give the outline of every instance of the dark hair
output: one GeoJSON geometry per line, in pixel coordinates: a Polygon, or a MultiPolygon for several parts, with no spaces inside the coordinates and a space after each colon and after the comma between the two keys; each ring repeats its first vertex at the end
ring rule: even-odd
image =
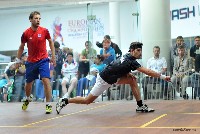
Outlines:
{"type": "Polygon", "coordinates": [[[129,53],[131,49],[133,49],[142,48],[143,44],[139,42],[132,42],[130,45],[129,49],[129,53]]]}
{"type": "Polygon", "coordinates": [[[101,60],[99,61],[103,61],[104,60],[104,56],[102,55],[97,55],[97,58],[101,60]]]}
{"type": "Polygon", "coordinates": [[[185,49],[185,46],[184,45],[180,45],[179,44],[178,49],[185,49]]]}
{"type": "Polygon", "coordinates": [[[25,53],[22,53],[21,58],[27,55],[27,52],[23,52],[25,53]]]}
{"type": "Polygon", "coordinates": [[[31,12],[29,16],[29,20],[34,18],[32,17],[35,15],[40,15],[40,12],[36,11],[32,11],[34,12],[31,12]]]}
{"type": "Polygon", "coordinates": [[[200,36],[197,36],[193,39],[200,38],[200,36]]]}
{"type": "Polygon", "coordinates": [[[158,46],[154,46],[153,50],[155,48],[156,48],[160,50],[160,47],[158,46]]]}
{"type": "Polygon", "coordinates": [[[85,44],[86,46],[86,42],[90,47],[92,45],[91,41],[86,41],[85,44]]]}
{"type": "Polygon", "coordinates": [[[11,61],[15,61],[15,60],[17,56],[16,55],[12,55],[11,57],[11,61]]]}
{"type": "Polygon", "coordinates": [[[109,35],[106,35],[103,37],[110,40],[111,39],[109,35]]]}
{"type": "Polygon", "coordinates": [[[68,52],[66,56],[71,55],[73,58],[73,54],[74,53],[70,52],[69,53],[68,52]]]}
{"type": "Polygon", "coordinates": [[[59,42],[55,41],[54,43],[54,47],[57,48],[61,47],[60,46],[59,42]]]}
{"type": "Polygon", "coordinates": [[[183,37],[182,36],[179,36],[175,39],[177,40],[179,39],[183,40],[183,37]]]}

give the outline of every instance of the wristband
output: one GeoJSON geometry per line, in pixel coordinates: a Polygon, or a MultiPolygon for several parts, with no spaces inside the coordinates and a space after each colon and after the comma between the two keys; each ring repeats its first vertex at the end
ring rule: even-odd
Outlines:
{"type": "Polygon", "coordinates": [[[160,75],[160,79],[164,79],[163,80],[167,77],[164,75],[160,75]]]}
{"type": "Polygon", "coordinates": [[[20,63],[22,61],[20,59],[16,58],[15,63],[20,63]]]}

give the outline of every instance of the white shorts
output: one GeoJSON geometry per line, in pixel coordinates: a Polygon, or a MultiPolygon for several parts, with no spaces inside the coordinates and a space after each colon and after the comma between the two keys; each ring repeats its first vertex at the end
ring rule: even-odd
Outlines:
{"type": "Polygon", "coordinates": [[[71,83],[72,80],[76,80],[77,82],[77,77],[75,77],[71,78],[71,81],[68,77],[64,77],[62,80],[62,82],[65,81],[68,83],[71,83]]]}
{"type": "Polygon", "coordinates": [[[94,86],[90,92],[93,96],[99,96],[106,90],[110,87],[111,87],[111,84],[109,84],[102,79],[99,75],[98,73],[96,80],[96,82],[94,86]]]}

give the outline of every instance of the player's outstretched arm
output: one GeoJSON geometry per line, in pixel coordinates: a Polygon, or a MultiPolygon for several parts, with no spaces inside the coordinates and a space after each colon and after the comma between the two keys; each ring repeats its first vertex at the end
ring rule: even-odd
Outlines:
{"type": "Polygon", "coordinates": [[[138,71],[143,73],[152,77],[154,77],[162,79],[166,81],[170,81],[170,76],[168,76],[162,75],[152,70],[148,69],[144,67],[141,67],[137,69],[138,71]]]}

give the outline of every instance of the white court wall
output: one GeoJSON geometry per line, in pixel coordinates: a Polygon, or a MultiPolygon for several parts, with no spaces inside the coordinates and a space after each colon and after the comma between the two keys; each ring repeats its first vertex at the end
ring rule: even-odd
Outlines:
{"type": "MultiPolygon", "coordinates": [[[[61,33],[64,39],[64,45],[73,49],[78,52],[81,52],[82,49],[84,49],[84,43],[87,39],[86,31],[82,30],[85,28],[86,24],[84,24],[87,18],[87,6],[79,6],[81,7],[62,9],[64,8],[50,10],[44,9],[40,9],[41,17],[41,26],[48,28],[50,33],[53,39],[53,25],[56,18],[59,18],[62,25],[61,33]],[[72,25],[71,21],[72,22],[76,22],[82,20],[83,24],[72,25]],[[73,30],[77,30],[77,32],[72,32],[73,30]]],[[[0,13],[0,29],[1,51],[17,50],[19,46],[21,36],[23,32],[26,28],[30,27],[30,23],[28,19],[30,12],[36,9],[30,10],[30,9],[26,11],[18,11],[7,13],[3,13],[5,14],[0,13]]],[[[121,31],[120,35],[122,36],[121,40],[121,44],[122,50],[127,49],[130,43],[135,40],[133,33],[134,29],[133,24],[133,18],[132,13],[134,9],[134,2],[130,1],[131,2],[122,2],[120,5],[120,25],[121,31]]],[[[98,41],[102,41],[104,35],[109,33],[109,4],[107,3],[97,5],[92,6],[92,14],[95,15],[98,20],[95,25],[96,30],[94,30],[93,35],[93,45],[98,41]]],[[[94,45],[93,46],[97,51],[101,50],[94,45]]],[[[58,39],[59,43],[61,41],[58,39]]]]}
{"type": "MultiPolygon", "coordinates": [[[[84,43],[87,39],[86,35],[81,37],[76,36],[70,37],[67,35],[69,34],[68,30],[70,29],[68,23],[72,20],[86,20],[87,14],[87,9],[86,5],[79,7],[73,8],[69,8],[63,9],[65,8],[55,9],[49,10],[40,8],[39,10],[42,16],[41,25],[49,29],[51,36],[53,35],[53,30],[52,30],[54,19],[59,16],[62,24],[62,30],[61,32],[64,38],[64,44],[68,47],[72,48],[79,52],[84,48],[84,43]]],[[[28,17],[31,11],[36,9],[28,9],[24,10],[16,10],[13,12],[9,11],[9,13],[5,12],[0,12],[0,42],[1,40],[0,47],[0,51],[17,50],[19,46],[20,42],[20,38],[24,30],[30,26],[30,21],[29,23],[28,17]]],[[[182,10],[183,15],[179,15],[182,19],[175,18],[171,23],[171,37],[175,38],[180,35],[184,37],[189,37],[199,35],[200,28],[199,15],[199,11],[198,4],[199,0],[170,0],[171,4],[170,5],[171,10],[182,10]],[[192,16],[192,12],[189,17],[184,14],[187,10],[188,7],[191,12],[193,5],[195,8],[195,16],[192,16]]],[[[124,53],[127,52],[129,44],[133,41],[142,41],[142,37],[140,31],[140,15],[138,18],[138,27],[137,24],[137,17],[132,15],[132,13],[136,13],[138,8],[139,8],[135,1],[130,0],[129,2],[120,2],[120,32],[121,40],[120,42],[121,48],[124,53]]],[[[93,6],[93,15],[97,15],[95,16],[99,19],[101,23],[97,24],[97,29],[101,27],[102,29],[94,33],[93,44],[97,41],[101,41],[104,35],[109,33],[109,6],[108,2],[103,4],[93,6]]],[[[93,45],[97,50],[98,53],[100,48],[96,48],[96,45],[93,45]]]]}

